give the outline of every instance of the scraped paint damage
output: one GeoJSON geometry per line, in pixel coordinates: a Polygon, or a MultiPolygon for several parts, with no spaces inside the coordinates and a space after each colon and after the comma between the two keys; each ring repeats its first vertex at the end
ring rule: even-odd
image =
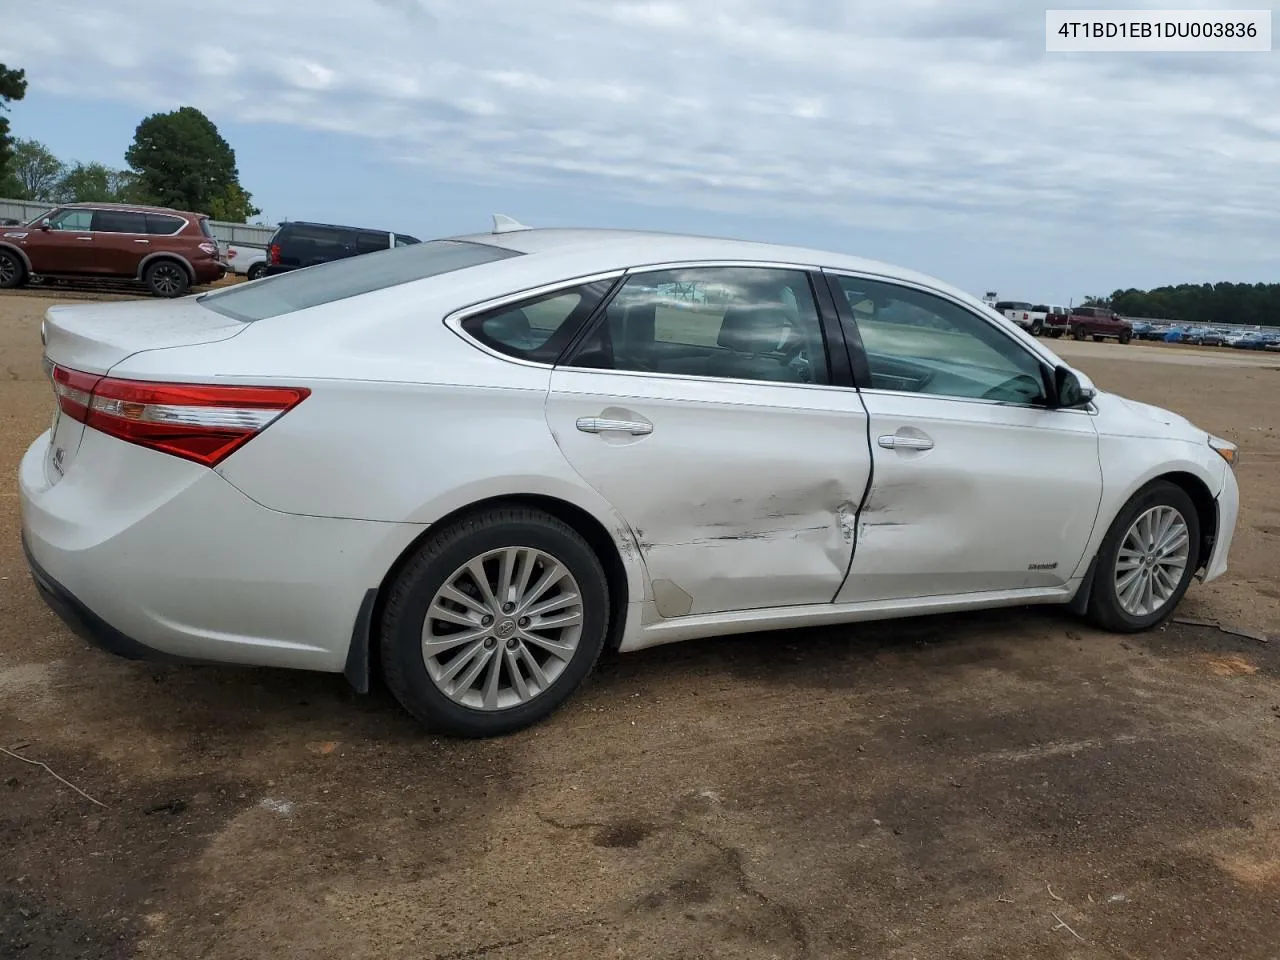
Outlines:
{"type": "Polygon", "coordinates": [[[753,607],[829,601],[847,572],[855,534],[856,503],[848,499],[849,490],[833,481],[813,487],[768,496],[763,503],[747,504],[743,498],[707,499],[676,505],[661,519],[666,536],[662,540],[640,528],[635,531],[639,551],[649,568],[662,570],[666,576],[654,582],[655,601],[663,618],[742,607],[743,584],[751,583],[747,603],[753,607]]]}

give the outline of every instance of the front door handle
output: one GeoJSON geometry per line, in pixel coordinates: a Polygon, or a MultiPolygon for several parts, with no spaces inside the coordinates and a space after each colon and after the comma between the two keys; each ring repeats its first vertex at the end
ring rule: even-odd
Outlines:
{"type": "Polygon", "coordinates": [[[932,440],[926,437],[895,435],[883,435],[878,438],[878,445],[883,448],[890,449],[925,450],[932,449],[934,445],[932,440]]]}
{"type": "Polygon", "coordinates": [[[92,241],[93,238],[90,236],[81,236],[76,239],[82,241],[92,241]]]}
{"type": "Polygon", "coordinates": [[[135,238],[133,242],[141,244],[148,244],[151,242],[147,239],[135,238]]]}
{"type": "Polygon", "coordinates": [[[607,432],[621,432],[630,434],[634,436],[641,436],[651,434],[653,430],[653,425],[646,421],[638,421],[620,420],[595,417],[577,418],[576,425],[577,429],[582,432],[596,434],[607,432]]]}

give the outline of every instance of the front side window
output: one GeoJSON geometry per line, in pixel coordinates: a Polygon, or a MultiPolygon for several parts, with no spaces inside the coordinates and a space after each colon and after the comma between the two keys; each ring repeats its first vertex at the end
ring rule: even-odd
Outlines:
{"type": "Polygon", "coordinates": [[[792,383],[828,384],[830,377],[818,313],[805,271],[736,266],[732,267],[698,267],[641,273],[629,277],[608,307],[603,318],[567,363],[577,367],[792,383]]]}
{"type": "Polygon", "coordinates": [[[977,315],[944,298],[918,290],[874,280],[841,276],[837,280],[849,307],[867,357],[871,378],[870,388],[966,399],[979,399],[1028,404],[1043,404],[1047,397],[1040,361],[1020,344],[977,315]]]}
{"type": "Polygon", "coordinates": [[[52,230],[87,232],[91,229],[94,211],[86,209],[76,209],[60,210],[50,218],[52,230]]]}
{"type": "Polygon", "coordinates": [[[468,316],[461,323],[462,329],[482,343],[506,355],[535,362],[552,363],[558,358],[581,325],[589,318],[610,288],[610,281],[597,281],[559,290],[468,316]]]}

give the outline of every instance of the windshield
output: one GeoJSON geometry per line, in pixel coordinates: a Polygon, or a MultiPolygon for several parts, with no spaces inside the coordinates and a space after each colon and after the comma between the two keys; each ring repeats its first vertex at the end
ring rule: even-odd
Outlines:
{"type": "Polygon", "coordinates": [[[337,260],[293,271],[201,296],[198,301],[209,309],[242,322],[251,322],[298,311],[377,290],[520,255],[515,251],[474,242],[439,240],[337,260]]]}

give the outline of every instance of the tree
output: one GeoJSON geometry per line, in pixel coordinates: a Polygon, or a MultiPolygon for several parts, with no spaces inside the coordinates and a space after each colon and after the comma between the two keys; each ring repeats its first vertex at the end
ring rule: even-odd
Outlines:
{"type": "Polygon", "coordinates": [[[52,199],[58,203],[79,202],[136,202],[140,200],[136,175],[129,171],[116,170],[98,162],[77,163],[67,171],[54,187],[52,199]]]}
{"type": "Polygon", "coordinates": [[[249,217],[259,215],[262,211],[252,205],[251,196],[237,183],[229,184],[222,195],[215,197],[210,208],[209,213],[214,220],[236,223],[246,223],[249,217]]]}
{"type": "Polygon", "coordinates": [[[12,195],[19,199],[34,200],[51,200],[55,189],[66,173],[65,165],[43,144],[35,140],[17,139],[13,143],[9,166],[12,195]]]}
{"type": "Polygon", "coordinates": [[[216,126],[197,108],[186,106],[175,111],[148,116],[137,127],[134,141],[124,158],[138,176],[141,190],[155,203],[210,214],[218,207],[224,213],[237,214],[240,222],[253,213],[249,195],[240,187],[234,151],[218,132],[216,126]]]}
{"type": "MultiPolygon", "coordinates": [[[[9,112],[8,103],[24,99],[27,86],[24,69],[10,69],[0,62],[0,112],[9,112]]],[[[12,141],[9,135],[9,123],[6,117],[0,115],[0,183],[6,183],[10,177],[9,165],[12,148],[12,141]]]]}

